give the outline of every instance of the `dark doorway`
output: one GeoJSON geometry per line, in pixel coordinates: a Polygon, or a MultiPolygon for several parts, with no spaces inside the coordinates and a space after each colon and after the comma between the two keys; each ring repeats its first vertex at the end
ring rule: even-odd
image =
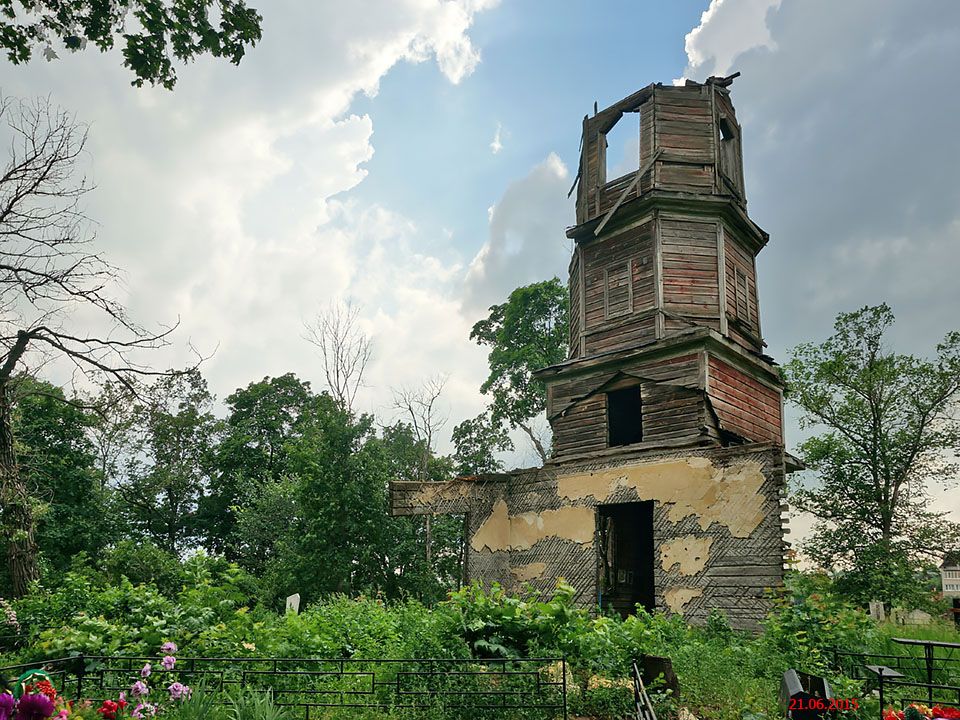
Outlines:
{"type": "Polygon", "coordinates": [[[610,447],[623,446],[640,442],[642,438],[642,428],[641,395],[639,386],[632,386],[607,393],[608,438],[610,447]]]}
{"type": "Polygon", "coordinates": [[[598,584],[598,600],[601,608],[614,610],[624,617],[634,613],[636,605],[640,604],[648,610],[653,611],[655,603],[653,521],[653,501],[598,506],[598,520],[599,573],[598,584]]]}

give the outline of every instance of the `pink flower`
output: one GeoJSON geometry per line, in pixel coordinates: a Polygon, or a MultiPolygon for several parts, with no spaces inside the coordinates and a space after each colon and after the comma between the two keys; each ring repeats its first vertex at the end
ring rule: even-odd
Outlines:
{"type": "Polygon", "coordinates": [[[149,692],[149,687],[145,683],[141,681],[137,681],[131,688],[131,694],[134,698],[138,698],[146,696],[149,692]]]}
{"type": "Polygon", "coordinates": [[[143,667],[140,672],[141,678],[145,678],[149,677],[152,671],[151,663],[146,663],[143,667]]]}
{"type": "Polygon", "coordinates": [[[131,716],[137,720],[144,720],[156,714],[156,706],[146,703],[139,703],[131,713],[131,716]]]}
{"type": "Polygon", "coordinates": [[[164,669],[168,671],[173,670],[176,663],[176,658],[171,655],[165,655],[161,661],[161,664],[164,669]]]}
{"type": "Polygon", "coordinates": [[[177,652],[178,649],[176,644],[172,642],[168,641],[161,646],[161,652],[168,655],[177,652]]]}
{"type": "Polygon", "coordinates": [[[168,690],[170,694],[170,698],[172,701],[189,699],[191,692],[190,688],[178,682],[174,682],[169,686],[168,690]]]}

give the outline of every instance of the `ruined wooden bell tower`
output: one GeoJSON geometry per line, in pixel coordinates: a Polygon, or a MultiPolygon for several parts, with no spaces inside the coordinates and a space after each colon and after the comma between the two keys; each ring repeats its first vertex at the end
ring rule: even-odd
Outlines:
{"type": "Polygon", "coordinates": [[[681,86],[652,85],[585,119],[577,186],[576,224],[566,232],[575,242],[569,277],[570,315],[568,360],[535,373],[547,389],[547,416],[554,434],[553,455],[545,467],[456,479],[447,483],[392,483],[393,512],[400,514],[453,512],[466,514],[468,577],[510,586],[526,582],[547,590],[561,577],[575,586],[583,603],[628,614],[637,604],[679,613],[697,623],[714,607],[724,612],[736,628],[755,628],[770,606],[764,589],[782,583],[784,550],[781,507],[785,471],[792,460],[783,450],[781,385],[773,361],[763,354],[754,260],[769,238],[747,215],[741,156],[741,135],[729,93],[732,77],[681,86]],[[639,132],[639,170],[607,179],[607,135],[617,123],[632,121],[639,132]]]}

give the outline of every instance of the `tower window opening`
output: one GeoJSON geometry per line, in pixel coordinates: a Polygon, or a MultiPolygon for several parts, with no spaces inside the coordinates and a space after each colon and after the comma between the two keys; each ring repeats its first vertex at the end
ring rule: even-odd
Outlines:
{"type": "Polygon", "coordinates": [[[605,159],[605,175],[603,182],[605,183],[636,172],[640,167],[640,111],[625,113],[604,135],[605,159]]]}
{"type": "Polygon", "coordinates": [[[743,186],[740,161],[740,145],[739,132],[735,124],[726,117],[721,116],[719,120],[720,142],[720,166],[721,170],[738,194],[743,195],[743,186]]]}
{"type": "Polygon", "coordinates": [[[607,392],[608,439],[610,447],[625,446],[640,442],[642,438],[641,394],[639,385],[607,392]]]}

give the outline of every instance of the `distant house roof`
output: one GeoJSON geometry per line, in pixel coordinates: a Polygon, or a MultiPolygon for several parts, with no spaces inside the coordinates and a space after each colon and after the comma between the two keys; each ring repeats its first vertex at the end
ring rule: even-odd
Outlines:
{"type": "Polygon", "coordinates": [[[943,562],[940,567],[943,568],[960,568],[960,549],[955,551],[947,552],[944,556],[943,562]]]}

